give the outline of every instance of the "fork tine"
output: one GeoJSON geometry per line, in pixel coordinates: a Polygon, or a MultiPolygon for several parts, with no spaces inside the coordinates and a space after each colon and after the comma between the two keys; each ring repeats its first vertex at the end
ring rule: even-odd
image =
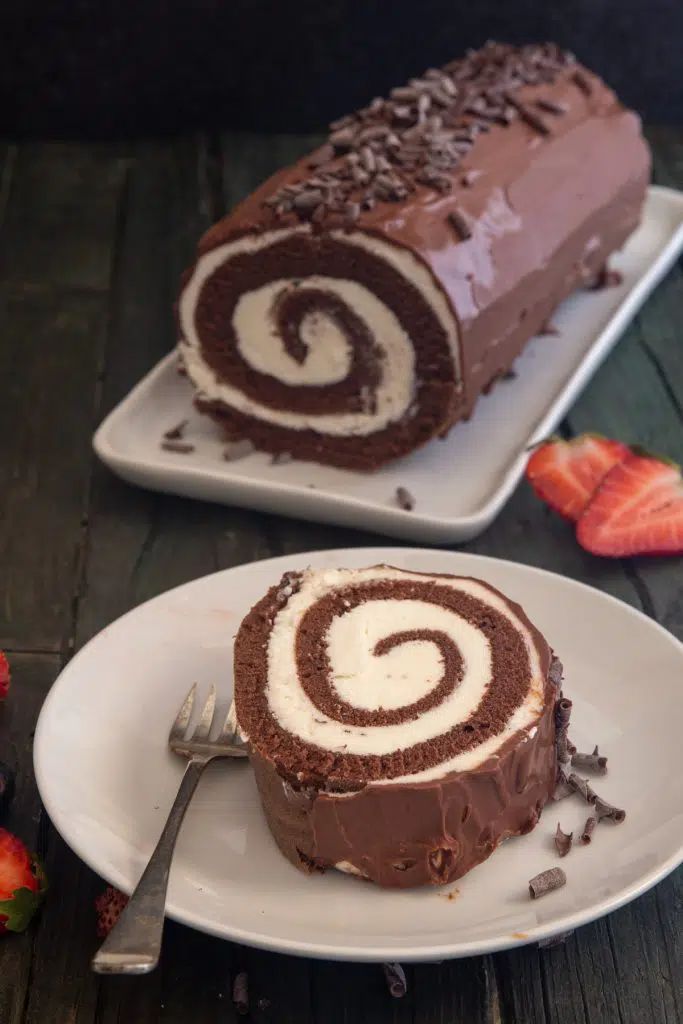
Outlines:
{"type": "Polygon", "coordinates": [[[192,714],[197,688],[196,682],[191,688],[180,709],[171,729],[169,737],[169,741],[179,741],[184,739],[192,714]]]}
{"type": "Polygon", "coordinates": [[[210,690],[200,721],[193,735],[192,739],[196,741],[208,739],[210,733],[214,715],[216,699],[216,687],[212,684],[210,690]]]}
{"type": "Polygon", "coordinates": [[[237,723],[235,705],[234,698],[230,704],[222,729],[216,742],[225,742],[233,739],[237,730],[237,723]]]}

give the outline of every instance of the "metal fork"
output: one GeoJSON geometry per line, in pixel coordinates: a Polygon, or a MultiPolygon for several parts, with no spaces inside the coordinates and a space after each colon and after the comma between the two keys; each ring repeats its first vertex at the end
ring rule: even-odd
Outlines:
{"type": "Polygon", "coordinates": [[[194,706],[197,688],[195,683],[186,698],[171,728],[168,744],[172,752],[189,759],[175,800],[155,850],[120,918],[92,961],[93,971],[109,974],[147,974],[156,967],[160,957],[168,879],[174,848],[185,813],[203,772],[209,762],[216,758],[247,756],[246,746],[238,735],[234,701],[230,707],[221,731],[215,740],[210,739],[215,714],[216,692],[212,686],[198,724],[191,736],[187,734],[194,706]]]}

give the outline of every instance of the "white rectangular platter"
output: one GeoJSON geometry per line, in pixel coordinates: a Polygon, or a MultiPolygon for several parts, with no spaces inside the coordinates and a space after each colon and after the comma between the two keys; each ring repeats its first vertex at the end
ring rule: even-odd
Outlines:
{"type": "Polygon", "coordinates": [[[224,445],[217,426],[193,410],[191,385],[176,372],[177,359],[173,353],[160,362],[109,415],[97,430],[93,443],[98,456],[126,481],[153,489],[312,520],[357,527],[405,539],[436,544],[463,541],[476,536],[490,524],[514,490],[524,470],[527,447],[553,431],[656,284],[670,268],[683,246],[683,193],[656,186],[649,189],[641,226],[610,265],[624,274],[620,286],[574,294],[552,317],[559,334],[532,339],[515,364],[516,377],[500,382],[489,395],[480,399],[471,422],[456,426],[446,440],[436,442],[370,476],[297,461],[273,465],[268,455],[256,452],[238,461],[226,462],[222,457],[224,445]],[[189,422],[183,439],[195,446],[188,455],[161,449],[162,433],[186,418],[189,422]],[[415,508],[409,512],[397,507],[396,488],[405,487],[415,499],[415,508]]]}

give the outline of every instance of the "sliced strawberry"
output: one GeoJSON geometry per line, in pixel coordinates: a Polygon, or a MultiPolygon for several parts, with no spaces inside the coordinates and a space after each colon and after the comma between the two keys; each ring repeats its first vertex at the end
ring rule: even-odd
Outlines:
{"type": "Polygon", "coordinates": [[[47,885],[41,865],[29,852],[22,842],[5,829],[0,829],[0,934],[10,931],[19,932],[25,929],[42,901],[47,885]]]}
{"type": "Polygon", "coordinates": [[[634,450],[607,474],[577,525],[577,539],[584,548],[594,554],[618,557],[640,554],[683,554],[683,482],[680,466],[634,450]]]}
{"type": "Polygon", "coordinates": [[[8,661],[6,657],[2,651],[0,651],[0,700],[4,699],[8,694],[10,686],[10,669],[8,661]]]}
{"type": "Polygon", "coordinates": [[[117,922],[128,901],[128,897],[112,886],[108,886],[95,901],[95,907],[97,914],[97,935],[101,938],[106,937],[117,922]]]}
{"type": "Polygon", "coordinates": [[[610,469],[624,459],[630,450],[622,443],[591,434],[583,434],[569,441],[558,438],[554,438],[536,448],[527,463],[526,474],[536,494],[556,511],[569,520],[576,521],[588,503],[601,480],[610,469]]]}

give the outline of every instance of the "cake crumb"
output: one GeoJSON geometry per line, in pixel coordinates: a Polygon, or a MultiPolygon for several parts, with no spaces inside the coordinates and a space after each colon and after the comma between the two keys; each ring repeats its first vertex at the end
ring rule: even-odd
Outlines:
{"type": "Polygon", "coordinates": [[[527,933],[519,931],[511,933],[512,937],[516,939],[527,939],[528,937],[528,933],[527,933]]]}

